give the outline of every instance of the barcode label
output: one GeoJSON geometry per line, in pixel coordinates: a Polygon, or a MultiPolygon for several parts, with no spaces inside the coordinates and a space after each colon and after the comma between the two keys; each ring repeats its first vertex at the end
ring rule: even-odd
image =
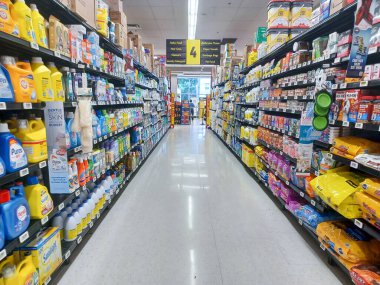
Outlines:
{"type": "Polygon", "coordinates": [[[79,236],[77,242],[79,245],[82,241],[82,236],[79,236]]]}
{"type": "Polygon", "coordinates": [[[23,108],[26,109],[32,109],[32,104],[30,103],[23,103],[23,108]]]}
{"type": "Polygon", "coordinates": [[[85,65],[83,64],[78,64],[78,68],[80,69],[84,69],[85,67],[85,65]]]}
{"type": "Polygon", "coordinates": [[[20,177],[21,177],[25,176],[29,174],[29,168],[25,168],[21,170],[20,171],[19,173],[20,177]]]}
{"type": "Polygon", "coordinates": [[[377,47],[370,47],[368,50],[368,54],[372,54],[377,52],[377,47]]]}
{"type": "Polygon", "coordinates": [[[51,276],[50,276],[45,280],[44,285],[48,285],[51,281],[51,276]]]}
{"type": "Polygon", "coordinates": [[[0,251],[0,261],[4,259],[7,255],[6,249],[2,249],[4,250],[0,251]]]}
{"type": "Polygon", "coordinates": [[[82,150],[82,146],[78,146],[80,147],[76,147],[74,150],[75,154],[76,153],[82,150]]]}
{"type": "Polygon", "coordinates": [[[47,164],[46,159],[45,161],[41,161],[39,164],[39,168],[41,169],[47,166],[47,164]]]}
{"type": "Polygon", "coordinates": [[[31,42],[30,45],[32,49],[39,50],[39,47],[37,43],[33,42],[31,42]]]}
{"type": "Polygon", "coordinates": [[[75,195],[77,198],[80,194],[80,189],[79,189],[75,191],[75,195]]]}
{"type": "Polygon", "coordinates": [[[296,113],[296,110],[292,110],[291,113],[294,113],[292,114],[296,113]]]}
{"type": "Polygon", "coordinates": [[[59,58],[61,58],[61,53],[58,51],[54,51],[54,55],[59,58]]]}
{"type": "Polygon", "coordinates": [[[305,62],[301,65],[303,65],[303,67],[307,65],[307,62],[305,62]]]}
{"type": "Polygon", "coordinates": [[[41,220],[41,225],[42,225],[46,224],[49,220],[49,217],[47,216],[42,219],[41,220]]]}
{"type": "Polygon", "coordinates": [[[77,106],[77,102],[72,102],[72,106],[75,107],[77,106]]]}
{"type": "Polygon", "coordinates": [[[341,83],[340,86],[341,89],[345,89],[347,86],[347,84],[345,83],[341,83]]]}
{"type": "Polygon", "coordinates": [[[91,221],[89,225],[90,227],[91,228],[92,228],[94,224],[93,225],[93,221],[91,221]]]}
{"type": "Polygon", "coordinates": [[[326,249],[326,248],[324,244],[322,243],[320,243],[320,247],[324,252],[326,249]]]}
{"type": "Polygon", "coordinates": [[[94,144],[97,144],[98,142],[96,138],[94,141],[94,144]]]}
{"type": "Polygon", "coordinates": [[[311,200],[310,202],[312,206],[316,206],[316,204],[315,200],[311,200]]]}
{"type": "Polygon", "coordinates": [[[349,125],[350,125],[348,121],[345,121],[341,124],[345,127],[349,127],[349,125]]]}
{"type": "Polygon", "coordinates": [[[337,84],[333,84],[332,87],[333,91],[334,90],[338,89],[338,85],[337,84]]]}
{"type": "Polygon", "coordinates": [[[300,196],[303,197],[305,196],[304,192],[300,192],[300,196]]]}
{"type": "Polygon", "coordinates": [[[71,252],[69,249],[64,256],[65,260],[66,260],[71,256],[71,252]]]}
{"type": "Polygon", "coordinates": [[[356,123],[355,126],[355,128],[362,129],[363,127],[363,123],[356,123]]]}
{"type": "Polygon", "coordinates": [[[6,110],[7,108],[6,103],[4,102],[0,102],[0,110],[6,110]]]}
{"type": "Polygon", "coordinates": [[[102,142],[103,140],[103,138],[101,136],[99,139],[99,142],[102,142]]]}
{"type": "Polygon", "coordinates": [[[64,210],[64,203],[62,203],[58,206],[58,210],[61,211],[63,208],[64,210]]]}
{"type": "Polygon", "coordinates": [[[100,213],[97,213],[96,218],[99,219],[100,217],[100,213]]]}
{"type": "Polygon", "coordinates": [[[341,58],[340,60],[340,58],[335,58],[334,61],[334,63],[340,63],[341,58]]]}
{"type": "Polygon", "coordinates": [[[360,87],[367,87],[368,85],[368,81],[361,81],[360,83],[360,87]]]}
{"type": "Polygon", "coordinates": [[[363,224],[360,220],[356,219],[355,218],[354,223],[358,228],[362,229],[363,228],[363,224]]]}
{"type": "Polygon", "coordinates": [[[26,241],[29,237],[29,232],[27,231],[23,233],[19,238],[20,243],[22,243],[26,241]]]}
{"type": "Polygon", "coordinates": [[[290,184],[289,181],[286,181],[286,185],[290,186],[288,185],[290,184]]]}
{"type": "Polygon", "coordinates": [[[333,159],[333,155],[330,153],[328,153],[327,156],[328,158],[333,159]]]}
{"type": "Polygon", "coordinates": [[[303,225],[303,221],[300,219],[298,219],[299,224],[302,226],[303,225]]]}
{"type": "Polygon", "coordinates": [[[358,167],[358,163],[353,161],[351,161],[350,166],[351,167],[357,169],[358,167]]]}

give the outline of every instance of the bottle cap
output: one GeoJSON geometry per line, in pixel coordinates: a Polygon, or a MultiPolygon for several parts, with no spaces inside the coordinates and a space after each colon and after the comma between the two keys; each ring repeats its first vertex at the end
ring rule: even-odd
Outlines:
{"type": "Polygon", "coordinates": [[[0,190],[0,203],[5,203],[10,201],[10,191],[5,189],[1,189],[3,190],[0,190]]]}
{"type": "Polygon", "coordinates": [[[28,176],[27,179],[27,185],[37,185],[39,181],[38,182],[38,177],[36,176],[28,176]]]}
{"type": "Polygon", "coordinates": [[[43,61],[41,57],[32,57],[32,63],[43,63],[43,61]]]}
{"type": "Polygon", "coordinates": [[[66,116],[67,119],[73,119],[74,117],[74,113],[72,112],[68,112],[66,116]]]}
{"type": "Polygon", "coordinates": [[[35,4],[30,4],[30,9],[33,11],[38,11],[37,5],[35,4]]]}
{"type": "Polygon", "coordinates": [[[8,126],[8,124],[6,123],[0,123],[0,133],[5,133],[10,132],[8,126]]]}
{"type": "Polygon", "coordinates": [[[0,62],[4,65],[15,65],[15,61],[14,57],[8,56],[1,56],[0,58],[0,62]]]}
{"type": "Polygon", "coordinates": [[[16,266],[10,263],[9,263],[5,265],[2,270],[2,274],[4,279],[7,279],[13,277],[16,273],[16,266]]]}
{"type": "Polygon", "coordinates": [[[18,128],[21,129],[27,129],[28,127],[28,121],[25,119],[19,119],[18,122],[18,128]]]}

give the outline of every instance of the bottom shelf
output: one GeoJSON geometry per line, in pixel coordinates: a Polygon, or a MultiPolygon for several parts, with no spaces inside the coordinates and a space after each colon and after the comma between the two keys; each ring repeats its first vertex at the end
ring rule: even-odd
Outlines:
{"type": "MultiPolygon", "coordinates": [[[[301,227],[306,230],[307,233],[319,244],[322,251],[326,253],[329,261],[329,264],[332,263],[336,264],[348,277],[350,276],[349,271],[339,260],[336,255],[332,250],[325,247],[319,240],[316,234],[314,229],[307,224],[302,222],[302,220],[299,220],[294,214],[287,210],[283,211],[284,215],[291,217],[294,219],[296,219],[301,227]]],[[[235,156],[238,160],[244,167],[249,174],[255,179],[267,195],[275,197],[275,198],[279,205],[282,209],[286,209],[285,206],[285,202],[279,197],[275,196],[269,187],[268,183],[259,175],[255,169],[251,168],[244,164],[239,155],[235,152],[233,148],[224,141],[222,137],[220,137],[214,130],[213,132],[222,142],[235,156]]]]}
{"type": "Polygon", "coordinates": [[[151,154],[159,144],[165,136],[170,128],[167,128],[164,134],[161,138],[155,145],[149,153],[143,158],[135,169],[128,174],[115,192],[105,204],[104,206],[90,224],[78,237],[75,241],[69,242],[62,242],[62,263],[58,268],[52,275],[52,276],[43,283],[44,285],[51,284],[57,284],[59,280],[70,265],[70,258],[74,252],[78,252],[83,248],[86,241],[90,239],[91,234],[95,231],[97,226],[101,223],[103,219],[107,214],[108,210],[114,205],[121,195],[121,194],[128,186],[130,180],[134,177],[151,154]]]}

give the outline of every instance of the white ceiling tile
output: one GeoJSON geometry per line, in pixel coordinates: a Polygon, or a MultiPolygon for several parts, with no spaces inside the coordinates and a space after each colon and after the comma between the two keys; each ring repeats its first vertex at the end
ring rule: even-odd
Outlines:
{"type": "Polygon", "coordinates": [[[259,11],[255,8],[239,8],[237,11],[236,15],[236,19],[242,20],[246,20],[250,21],[255,20],[255,16],[261,11],[259,11]]]}
{"type": "Polygon", "coordinates": [[[174,19],[175,15],[174,11],[174,7],[170,6],[161,6],[159,7],[152,7],[153,12],[154,16],[157,20],[164,19],[174,19]]]}
{"type": "Polygon", "coordinates": [[[149,4],[152,6],[170,6],[172,5],[172,1],[170,0],[148,0],[149,4]]]}
{"type": "Polygon", "coordinates": [[[158,26],[161,30],[165,31],[166,30],[176,30],[176,28],[175,21],[173,20],[157,20],[158,26]]]}
{"type": "Polygon", "coordinates": [[[127,13],[128,21],[131,21],[136,23],[138,22],[140,23],[145,20],[150,20],[154,19],[153,14],[150,8],[149,7],[137,6],[130,6],[132,7],[127,7],[127,13]]]}
{"type": "Polygon", "coordinates": [[[263,8],[265,7],[262,12],[266,12],[266,8],[268,4],[268,1],[266,0],[243,0],[240,7],[259,7],[263,8]]]}
{"type": "Polygon", "coordinates": [[[157,30],[158,28],[158,26],[157,21],[152,19],[153,20],[145,20],[140,23],[139,23],[143,31],[144,30],[157,30]]]}
{"type": "Polygon", "coordinates": [[[148,0],[124,0],[123,3],[124,9],[125,7],[138,6],[149,6],[148,0]]]}

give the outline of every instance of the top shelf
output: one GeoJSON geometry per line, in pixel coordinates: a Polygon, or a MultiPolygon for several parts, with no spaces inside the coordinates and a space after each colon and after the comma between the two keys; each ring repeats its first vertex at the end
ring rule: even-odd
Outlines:
{"type": "Polygon", "coordinates": [[[257,66],[262,65],[272,60],[278,59],[285,55],[287,52],[291,51],[295,42],[304,41],[310,41],[321,35],[330,33],[333,31],[331,27],[334,27],[334,30],[343,31],[352,28],[354,20],[353,16],[356,8],[356,3],[353,3],[332,15],[328,18],[321,22],[308,29],[308,30],[287,42],[275,50],[271,52],[251,65],[243,69],[240,73],[245,75],[252,69],[257,66]]]}

